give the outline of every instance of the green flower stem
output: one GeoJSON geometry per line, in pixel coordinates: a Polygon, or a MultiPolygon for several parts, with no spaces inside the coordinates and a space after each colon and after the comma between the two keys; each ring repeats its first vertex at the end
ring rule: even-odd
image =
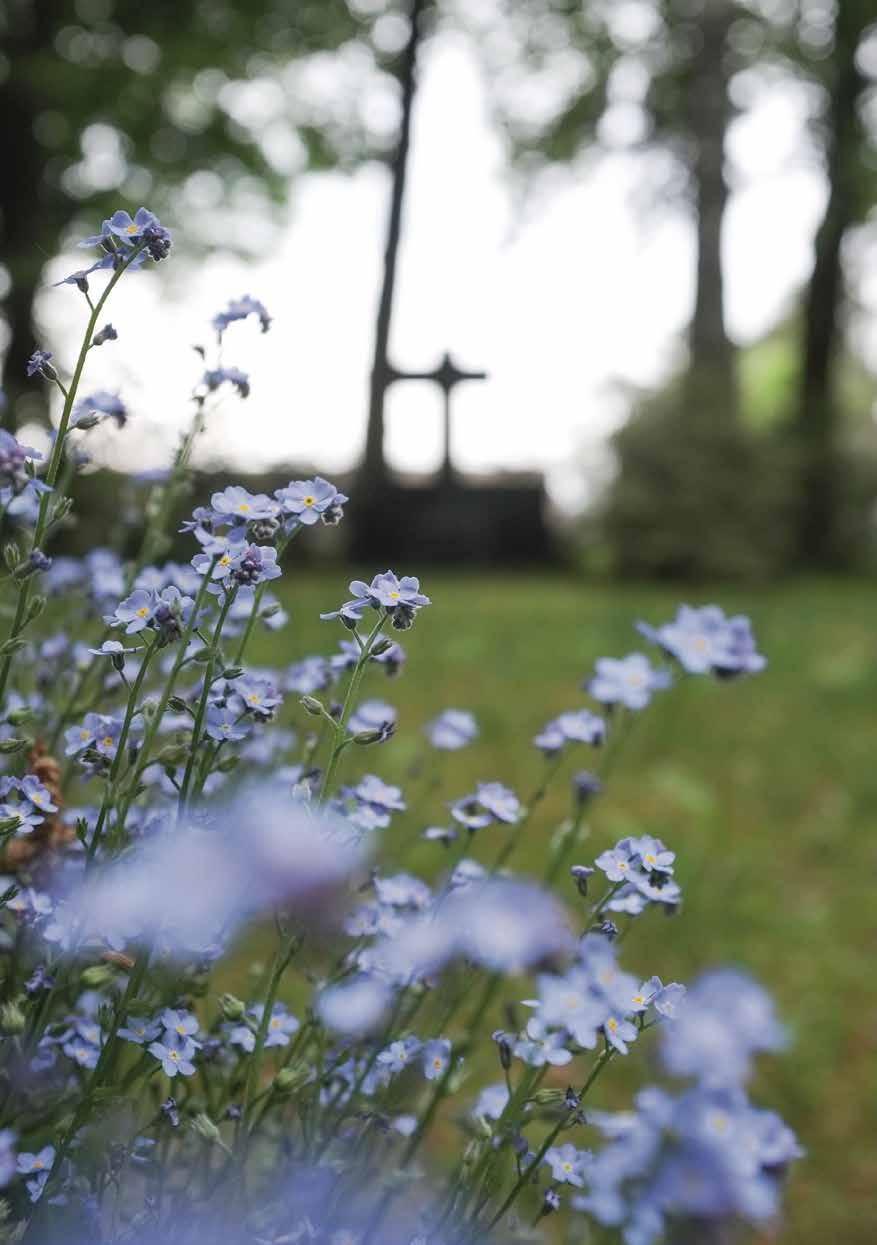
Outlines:
{"type": "MultiPolygon", "coordinates": [[[[507,1197],[487,1225],[487,1231],[490,1232],[502,1219],[539,1166],[561,1131],[568,1122],[568,1118],[564,1115],[550,1131],[531,1161],[523,1170],[507,1197]]],[[[579,1094],[579,1100],[584,1098],[599,1075],[611,1060],[615,1052],[613,1048],[606,1048],[596,1061],[579,1094]]]]}
{"type": "Polygon", "coordinates": [[[335,733],[332,748],[320,792],[319,803],[323,805],[329,793],[339,758],[346,743],[345,735],[347,723],[353,708],[354,700],[369,660],[372,647],[384,621],[383,612],[364,642],[356,635],[361,645],[360,656],[352,673],[340,716],[335,726],[335,733]]]}
{"type": "Polygon", "coordinates": [[[252,1131],[250,1116],[258,1090],[266,1039],[273,1010],[282,977],[303,941],[300,935],[294,932],[286,935],[280,942],[275,953],[262,1015],[256,1034],[255,1043],[245,1084],[244,1098],[236,1136],[235,1155],[242,1166],[246,1161],[250,1135],[252,1131]]]}
{"type": "Polygon", "coordinates": [[[152,639],[144,654],[138,673],[129,695],[124,719],[118,742],[115,756],[110,769],[103,798],[92,838],[86,853],[86,868],[91,867],[103,835],[106,820],[116,795],[115,785],[125,756],[125,750],[131,726],[144,680],[151,661],[157,649],[157,633],[152,639]]]}
{"type": "Polygon", "coordinates": [[[523,831],[530,820],[535,810],[544,798],[551,782],[556,775],[563,761],[562,752],[550,760],[546,766],[542,780],[533,792],[526,804],[524,813],[516,825],[511,830],[491,869],[491,873],[497,873],[504,867],[520,842],[523,831]]]}
{"type": "Polygon", "coordinates": [[[149,763],[149,753],[156,737],[180,672],[187,659],[186,652],[196,625],[196,621],[206,599],[213,569],[218,559],[214,558],[204,574],[191,613],[178,642],[177,655],[167,679],[157,707],[147,727],[137,764],[129,782],[128,789],[119,807],[118,822],[119,834],[124,829],[125,821],[136,794],[140,777],[149,763]]]}
{"type": "MultiPolygon", "coordinates": [[[[147,949],[142,949],[128,980],[125,992],[114,1013],[113,1021],[97,1062],[70,1125],[59,1144],[44,1192],[47,1195],[56,1178],[77,1134],[90,1117],[95,1098],[112,1066],[118,1041],[118,1031],[131,1001],[136,998],[145,980],[149,965],[150,953],[147,949]]],[[[40,1218],[40,1212],[48,1203],[48,1197],[44,1196],[28,1223],[21,1240],[30,1238],[40,1218]]]]}
{"type": "MultiPolygon", "coordinates": [[[[68,430],[72,409],[79,386],[87,355],[99,316],[110,294],[132,260],[142,247],[137,247],[131,254],[114,272],[105,289],[92,310],[70,384],[66,394],[61,417],[44,482],[51,488],[55,487],[62,460],[64,443],[68,430]]],[[[30,576],[21,583],[14,617],[8,640],[15,640],[26,626],[31,585],[35,577],[30,576]]],[[[31,550],[38,549],[46,531],[51,493],[46,492],[41,496],[38,516],[34,531],[31,550]]],[[[0,664],[0,703],[4,698],[14,653],[8,653],[0,664]]]]}
{"type": "MultiPolygon", "coordinates": [[[[455,1061],[453,1057],[448,1060],[448,1067],[436,1083],[424,1114],[410,1138],[399,1165],[403,1169],[409,1166],[418,1151],[447,1092],[450,1080],[453,1074],[455,1061]]],[[[452,1054],[459,1056],[467,1054],[474,1040],[477,1029],[493,1001],[502,980],[500,974],[494,973],[488,978],[465,1027],[465,1036],[452,1054]]],[[[459,1002],[465,996],[461,995],[459,1002]]]]}
{"type": "Polygon", "coordinates": [[[218,647],[223,629],[229,612],[237,594],[237,587],[227,592],[213,631],[210,655],[204,669],[203,685],[192,733],[191,743],[178,802],[178,815],[184,815],[187,809],[189,793],[199,746],[201,741],[208,706],[209,696],[212,685],[218,647]]]}

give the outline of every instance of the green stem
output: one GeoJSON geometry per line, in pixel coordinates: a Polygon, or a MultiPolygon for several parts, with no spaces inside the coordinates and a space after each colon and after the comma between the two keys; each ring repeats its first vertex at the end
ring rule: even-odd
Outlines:
{"type": "Polygon", "coordinates": [[[237,588],[227,591],[212,635],[209,658],[205,666],[203,685],[192,733],[190,748],[178,802],[178,814],[183,815],[187,809],[189,792],[207,711],[218,647],[224,625],[237,593],[237,588]]]}
{"type": "Polygon", "coordinates": [[[335,737],[320,792],[319,803],[323,805],[328,795],[340,755],[346,743],[346,726],[353,708],[354,700],[369,660],[372,646],[384,621],[383,613],[362,645],[360,656],[353,670],[341,713],[335,726],[335,737]]]}
{"type": "Polygon", "coordinates": [[[127,742],[141,689],[151,660],[156,650],[158,637],[157,632],[145,652],[137,675],[128,699],[125,716],[117,745],[116,753],[110,769],[105,790],[94,833],[86,853],[86,867],[90,866],[94,859],[103,834],[105,822],[116,795],[115,785],[124,759],[127,742]]]}
{"type": "MultiPolygon", "coordinates": [[[[539,1166],[561,1131],[568,1121],[566,1116],[562,1116],[556,1125],[552,1128],[533,1158],[522,1171],[512,1189],[487,1226],[489,1233],[503,1217],[539,1166]]],[[[602,1070],[612,1059],[614,1052],[613,1048],[608,1048],[601,1053],[580,1092],[579,1099],[583,1099],[602,1070]]]]}
{"type": "MultiPolygon", "coordinates": [[[[68,430],[71,413],[98,318],[104,305],[113,289],[134,257],[143,248],[137,248],[114,272],[91,314],[70,384],[66,394],[61,417],[44,482],[53,490],[57,479],[63,455],[63,447],[68,430]]],[[[16,639],[26,624],[30,591],[34,577],[29,577],[20,585],[18,601],[9,639],[16,639]]],[[[46,530],[51,493],[46,492],[41,495],[37,522],[35,526],[31,549],[38,550],[46,530]]],[[[14,655],[11,653],[4,657],[0,666],[0,703],[3,700],[14,655]]]]}
{"type": "Polygon", "coordinates": [[[262,1016],[256,1033],[255,1044],[246,1080],[244,1098],[238,1129],[236,1151],[241,1164],[245,1163],[251,1130],[249,1117],[258,1088],[266,1040],[273,1010],[282,977],[301,944],[302,940],[298,934],[291,933],[281,942],[276,951],[263,1008],[262,1016]]]}
{"type": "Polygon", "coordinates": [[[126,817],[136,795],[139,779],[149,763],[149,754],[174,690],[181,669],[187,658],[187,649],[196,625],[196,621],[205,603],[213,569],[218,559],[214,558],[205,572],[189,618],[179,639],[177,655],[168,677],[157,708],[148,725],[136,767],[132,776],[124,799],[121,803],[118,817],[120,834],[124,828],[126,817]]]}

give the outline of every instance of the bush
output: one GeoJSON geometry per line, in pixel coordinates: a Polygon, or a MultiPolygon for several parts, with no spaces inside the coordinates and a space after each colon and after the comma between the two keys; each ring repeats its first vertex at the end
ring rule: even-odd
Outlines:
{"type": "Polygon", "coordinates": [[[714,417],[709,408],[693,416],[675,388],[642,407],[615,436],[617,474],[607,497],[602,521],[614,568],[619,574],[680,580],[727,579],[759,580],[789,566],[794,544],[796,461],[793,453],[776,438],[754,435],[737,423],[714,417]]]}

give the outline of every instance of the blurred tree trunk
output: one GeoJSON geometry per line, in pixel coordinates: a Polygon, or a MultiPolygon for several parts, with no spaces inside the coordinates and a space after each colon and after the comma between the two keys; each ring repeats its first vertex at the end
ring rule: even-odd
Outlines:
{"type": "Polygon", "coordinates": [[[858,103],[866,83],[856,64],[856,51],[866,23],[864,7],[854,0],[846,0],[838,6],[832,62],[834,71],[828,83],[828,105],[826,115],[826,175],[830,186],[826,209],[815,239],[815,262],[805,296],[803,323],[803,359],[797,428],[803,459],[801,508],[799,514],[798,550],[800,558],[808,564],[832,562],[835,553],[835,519],[841,484],[837,445],[841,416],[836,384],[837,362],[842,345],[840,314],[843,297],[842,249],[844,235],[857,218],[857,171],[860,146],[858,103]]]}
{"type": "Polygon", "coordinates": [[[398,255],[400,242],[416,81],[417,59],[422,32],[422,19],[430,0],[411,0],[409,15],[410,28],[407,42],[401,57],[398,73],[401,95],[401,115],[398,142],[390,163],[391,179],[391,194],[384,257],[384,268],[376,324],[365,449],[359,475],[359,487],[362,497],[374,496],[386,479],[387,471],[384,453],[384,401],[389,378],[389,362],[388,355],[398,255]]]}
{"type": "Polygon", "coordinates": [[[685,404],[695,418],[718,417],[725,421],[735,421],[738,407],[735,348],[726,333],[724,313],[724,285],[721,248],[723,224],[729,195],[724,166],[726,134],[730,120],[728,31],[735,17],[734,6],[726,0],[707,0],[698,24],[701,42],[694,59],[685,100],[685,126],[691,147],[691,174],[697,234],[696,304],[688,334],[689,364],[684,393],[685,404]]]}
{"type": "Polygon", "coordinates": [[[23,58],[50,43],[52,26],[50,6],[21,6],[13,23],[3,36],[3,50],[9,62],[9,73],[0,86],[0,168],[6,171],[0,179],[0,259],[8,270],[11,286],[2,304],[9,338],[3,364],[3,386],[7,401],[2,414],[2,425],[13,430],[16,425],[16,402],[26,387],[38,399],[43,386],[27,385],[25,366],[36,345],[33,326],[33,301],[49,247],[53,245],[60,223],[42,195],[42,150],[34,137],[34,124],[42,106],[18,70],[23,58]]]}

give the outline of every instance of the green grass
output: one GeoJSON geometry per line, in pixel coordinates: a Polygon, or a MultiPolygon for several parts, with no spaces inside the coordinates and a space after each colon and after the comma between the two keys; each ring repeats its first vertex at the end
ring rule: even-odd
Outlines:
{"type": "MultiPolygon", "coordinates": [[[[750,614],[770,665],[764,676],[729,685],[690,679],[654,704],[632,732],[603,798],[593,807],[591,855],[631,831],[658,833],[677,851],[686,906],[675,920],[649,916],[625,943],[624,960],[634,971],[685,981],[712,964],[732,962],[748,969],[773,992],[795,1039],[789,1052],[762,1064],[754,1095],[783,1113],[809,1151],[793,1178],[781,1240],[791,1245],[872,1243],[877,1219],[877,1149],[874,1145],[877,1038],[877,984],[874,971],[877,774],[874,723],[877,671],[873,587],[865,582],[805,581],[772,588],[707,590],[691,594],[692,602],[711,600],[750,614]]],[[[399,735],[382,749],[347,756],[345,776],[367,767],[399,781],[422,754],[421,724],[449,704],[474,710],[483,730],[478,746],[440,761],[444,773],[440,792],[423,777],[409,785],[410,833],[445,818],[442,801],[466,792],[476,779],[502,778],[524,797],[540,779],[541,761],[528,741],[549,716],[584,703],[579,685],[596,656],[639,648],[632,621],[665,619],[675,607],[678,593],[665,588],[595,586],[562,577],[425,575],[434,604],[402,640],[409,652],[408,670],[395,682],[371,675],[364,694],[389,699],[400,711],[399,735]]],[[[293,625],[278,636],[260,639],[255,659],[283,665],[308,652],[329,652],[340,635],[338,624],[318,623],[317,614],[343,599],[345,574],[288,576],[286,594],[293,625]]],[[[565,783],[560,779],[527,829],[525,847],[514,861],[520,869],[541,872],[549,832],[566,810],[565,783]]],[[[598,1102],[624,1102],[636,1082],[649,1074],[647,1056],[640,1052],[629,1063],[616,1063],[598,1087],[598,1102]]],[[[481,850],[487,860],[496,852],[501,830],[490,830],[481,850]]],[[[436,849],[423,845],[414,861],[428,868],[436,849]]],[[[582,749],[563,773],[590,762],[582,749]]]]}

